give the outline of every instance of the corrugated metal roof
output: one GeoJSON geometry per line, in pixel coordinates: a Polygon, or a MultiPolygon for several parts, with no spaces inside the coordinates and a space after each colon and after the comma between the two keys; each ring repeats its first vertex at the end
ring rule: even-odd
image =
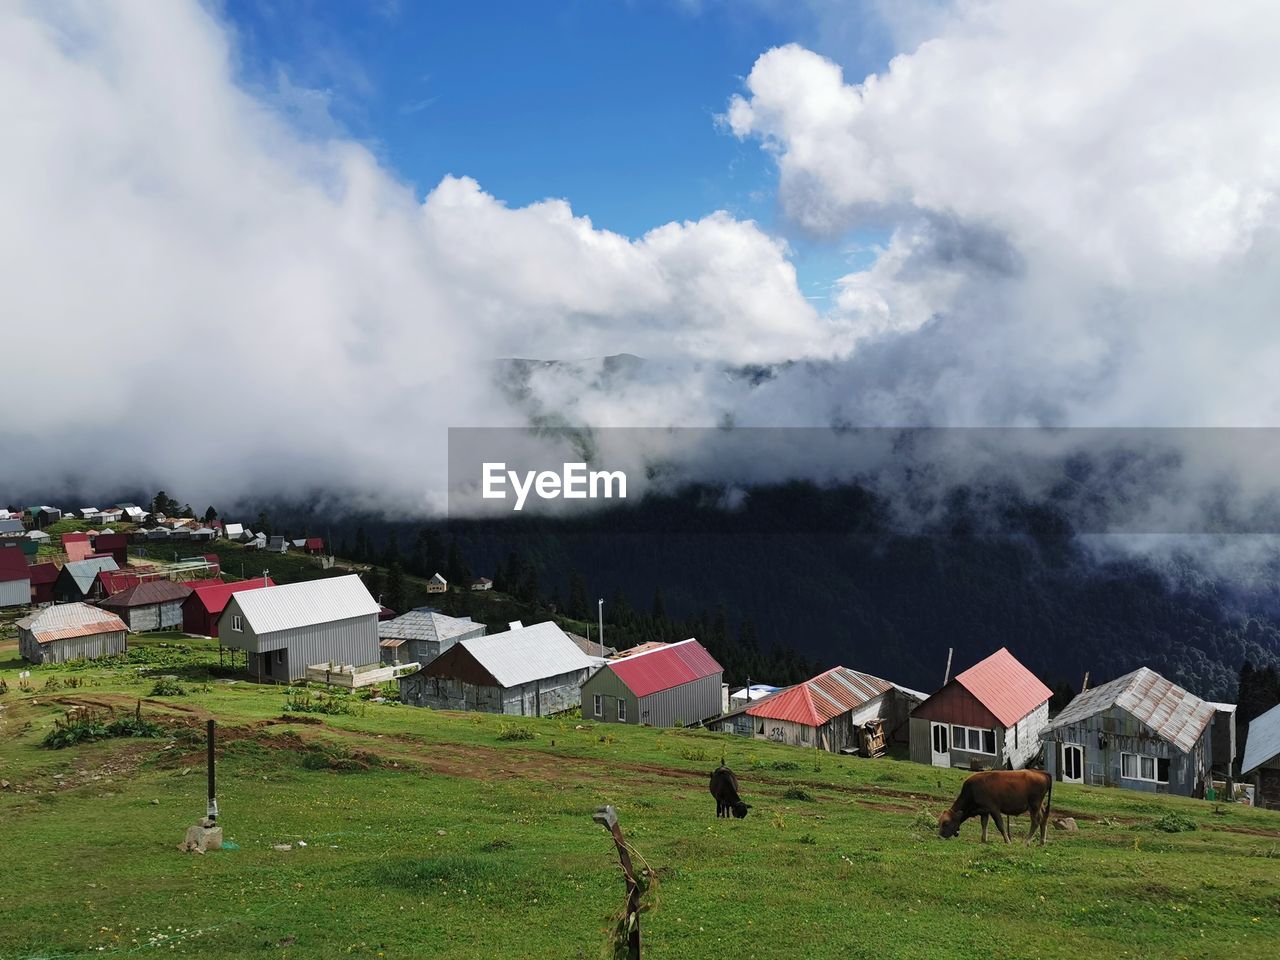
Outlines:
{"type": "Polygon", "coordinates": [[[608,663],[608,667],[638,698],[722,672],[723,668],[695,638],[686,640],[608,663]]]}
{"type": "Polygon", "coordinates": [[[20,534],[25,533],[25,527],[20,519],[0,519],[0,533],[7,534],[12,533],[16,533],[20,534]]]}
{"type": "Polygon", "coordinates": [[[1253,719],[1249,724],[1245,755],[1242,763],[1241,772],[1245,777],[1258,767],[1280,754],[1280,704],[1253,719]]]}
{"type": "Polygon", "coordinates": [[[428,608],[418,608],[398,617],[380,623],[378,628],[379,638],[422,641],[445,640],[476,629],[481,625],[469,618],[457,618],[448,616],[428,608]]]}
{"type": "Polygon", "coordinates": [[[367,615],[378,615],[380,607],[356,574],[245,591],[236,595],[236,602],[254,633],[260,635],[278,631],[367,615]]]}
{"type": "Polygon", "coordinates": [[[1049,725],[1049,730],[1076,723],[1114,706],[1122,709],[1149,727],[1157,734],[1185,753],[1191,751],[1207,725],[1213,720],[1215,713],[1214,705],[1194,695],[1146,667],[1079,694],[1049,725]]]}
{"type": "Polygon", "coordinates": [[[191,594],[191,588],[187,585],[167,580],[154,580],[137,583],[101,602],[101,606],[108,608],[130,608],[184,600],[191,594]]]}
{"type": "Polygon", "coordinates": [[[221,613],[229,599],[233,594],[248,590],[257,589],[275,585],[273,580],[268,577],[229,583],[218,580],[189,581],[187,585],[191,588],[198,602],[210,615],[216,615],[221,613]]]}
{"type": "Polygon", "coordinates": [[[39,585],[53,583],[57,579],[60,569],[56,563],[50,561],[32,565],[29,569],[31,581],[33,585],[39,585]]]}
{"type": "Polygon", "coordinates": [[[486,636],[463,640],[458,643],[504,688],[519,686],[536,680],[589,669],[599,661],[585,655],[554,622],[550,621],[486,636]]]}
{"type": "Polygon", "coordinates": [[[880,696],[893,688],[892,684],[880,678],[841,667],[835,667],[809,680],[752,703],[744,711],[750,715],[770,719],[783,720],[817,727],[880,696]]]}
{"type": "Polygon", "coordinates": [[[0,582],[10,582],[30,579],[29,565],[21,548],[16,546],[0,546],[0,582]]]}
{"type": "Polygon", "coordinates": [[[242,524],[238,523],[226,523],[223,529],[225,536],[229,538],[236,538],[243,534],[244,528],[242,524]]]}
{"type": "Polygon", "coordinates": [[[38,643],[48,643],[57,640],[128,630],[123,621],[116,615],[84,603],[77,602],[50,606],[38,613],[18,621],[18,627],[31,631],[38,643]]]}
{"type": "Polygon", "coordinates": [[[956,675],[955,680],[977,699],[1006,727],[1011,726],[1051,698],[1052,692],[1004,647],[967,670],[956,675]]]}
{"type": "Polygon", "coordinates": [[[75,582],[81,594],[87,594],[91,589],[94,581],[100,572],[105,570],[114,571],[119,569],[113,557],[95,557],[69,562],[63,568],[75,582]]]}

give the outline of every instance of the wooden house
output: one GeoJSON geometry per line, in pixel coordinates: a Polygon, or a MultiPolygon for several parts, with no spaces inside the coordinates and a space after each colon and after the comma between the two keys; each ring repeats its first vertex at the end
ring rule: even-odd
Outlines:
{"type": "Polygon", "coordinates": [[[141,582],[100,602],[99,606],[118,615],[132,632],[152,631],[181,628],[183,624],[183,604],[192,592],[190,586],[165,579],[141,582]]]}
{"type": "Polygon", "coordinates": [[[70,603],[50,606],[17,622],[20,656],[35,664],[60,663],[80,659],[90,659],[124,653],[127,645],[127,627],[117,615],[83,603],[70,603]]]}
{"type": "Polygon", "coordinates": [[[427,582],[426,589],[428,594],[438,594],[447,592],[448,586],[447,580],[437,571],[427,582]]]}

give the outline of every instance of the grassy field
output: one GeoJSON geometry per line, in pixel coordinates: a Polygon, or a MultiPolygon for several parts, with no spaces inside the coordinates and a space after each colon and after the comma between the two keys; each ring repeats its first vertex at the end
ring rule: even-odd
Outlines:
{"type": "Polygon", "coordinates": [[[624,895],[615,851],[590,814],[602,802],[616,805],[628,840],[657,876],[642,923],[646,958],[897,957],[1274,957],[1280,938],[1280,817],[1250,809],[1058,784],[1054,804],[1081,824],[1078,833],[1052,831],[1046,848],[979,844],[976,822],[950,842],[935,837],[931,818],[950,801],[964,775],[897,761],[833,757],[710,733],[627,728],[564,720],[517,721],[348,700],[342,715],[286,712],[287,691],[221,677],[213,644],[163,635],[137,638],[126,661],[69,668],[34,668],[24,687],[13,647],[0,647],[0,776],[10,784],[0,792],[0,956],[25,958],[165,952],[213,957],[295,957],[601,958],[624,895]],[[163,738],[106,740],[53,751],[39,745],[58,717],[75,705],[131,711],[141,699],[143,715],[165,723],[163,738]],[[209,716],[220,722],[219,798],[225,835],[239,847],[198,857],[175,848],[205,807],[201,724],[209,716]],[[722,754],[737,772],[752,814],[744,821],[716,820],[706,778],[722,754]],[[159,675],[177,676],[185,695],[150,696],[159,675]],[[1172,813],[1199,828],[1170,834],[1157,826],[1172,813]],[[517,727],[533,739],[508,739],[517,727]]]}

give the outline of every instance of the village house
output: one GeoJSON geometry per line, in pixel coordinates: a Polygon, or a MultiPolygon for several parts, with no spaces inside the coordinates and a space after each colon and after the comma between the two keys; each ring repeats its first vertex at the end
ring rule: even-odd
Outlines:
{"type": "Polygon", "coordinates": [[[325,545],[323,539],[318,537],[307,537],[302,548],[308,555],[323,555],[325,552],[325,545]]]}
{"type": "Polygon", "coordinates": [[[287,553],[289,546],[287,539],[282,536],[271,536],[265,548],[268,552],[283,553],[287,553]]]}
{"type": "Polygon", "coordinates": [[[61,663],[78,659],[90,659],[124,653],[127,645],[127,629],[122,620],[114,614],[83,603],[70,603],[50,606],[17,622],[20,656],[34,664],[61,663]]]}
{"type": "Polygon", "coordinates": [[[182,607],[184,602],[191,593],[191,588],[186,585],[164,579],[139,583],[100,602],[99,606],[120,616],[130,630],[134,632],[180,628],[183,622],[182,607]]]}
{"type": "Polygon", "coordinates": [[[44,531],[37,529],[32,529],[27,534],[28,539],[34,542],[38,545],[48,543],[52,539],[51,535],[44,531]]]}
{"type": "Polygon", "coordinates": [[[243,539],[244,533],[244,528],[242,524],[238,523],[226,523],[223,527],[223,536],[230,540],[239,540],[243,539]]]}
{"type": "Polygon", "coordinates": [[[111,555],[119,567],[125,567],[128,563],[127,549],[128,545],[128,539],[126,535],[102,531],[93,541],[93,552],[100,555],[107,554],[111,555]]]}
{"type": "Polygon", "coordinates": [[[32,565],[29,569],[31,584],[31,602],[40,605],[46,605],[54,602],[54,585],[60,572],[58,565],[53,562],[44,562],[32,565]]]}
{"type": "Polygon", "coordinates": [[[909,746],[912,761],[936,766],[981,769],[1021,769],[1040,752],[1039,734],[1048,723],[1048,701],[1053,693],[1004,647],[955,677],[911,712],[909,746]]]}
{"type": "Polygon", "coordinates": [[[68,561],[78,561],[84,559],[94,552],[90,537],[86,532],[71,532],[61,535],[61,542],[68,561]]]}
{"type": "Polygon", "coordinates": [[[592,675],[582,688],[582,714],[584,718],[611,723],[643,724],[662,727],[692,725],[723,713],[722,677],[723,669],[695,638],[676,643],[655,645],[638,654],[625,651],[592,675]]]}
{"type": "Polygon", "coordinates": [[[1241,775],[1245,780],[1252,779],[1255,788],[1254,805],[1261,808],[1280,810],[1280,704],[1251,720],[1249,725],[1244,756],[1241,765],[1241,775]]]}
{"type": "Polygon", "coordinates": [[[1072,700],[1039,735],[1046,745],[1045,769],[1061,782],[1124,787],[1128,789],[1202,797],[1211,771],[1213,725],[1216,713],[1214,706],[1145,667],[1083,692],[1072,700]]]}
{"type": "Polygon", "coordinates": [[[924,697],[880,678],[843,667],[835,667],[809,680],[746,704],[712,724],[712,728],[788,745],[819,748],[834,753],[860,750],[863,725],[874,724],[882,735],[881,745],[895,737],[906,742],[909,717],[913,708],[923,701],[924,697]]]}
{"type": "Polygon", "coordinates": [[[782,688],[768,684],[756,683],[731,692],[729,700],[730,709],[735,710],[746,706],[750,703],[779,692],[782,688]]]}
{"type": "MultiPolygon", "coordinates": [[[[131,570],[127,571],[119,570],[100,570],[97,576],[97,584],[93,595],[103,597],[110,597],[123,592],[141,583],[143,579],[139,574],[131,570]]],[[[160,575],[154,574],[148,579],[156,579],[160,575]]]]}
{"type": "Polygon", "coordinates": [[[31,512],[34,524],[39,528],[43,528],[62,519],[62,511],[56,508],[46,505],[31,508],[31,512]]]}
{"type": "Polygon", "coordinates": [[[104,570],[116,571],[118,567],[112,557],[90,557],[86,559],[65,563],[54,585],[54,599],[61,603],[83,601],[87,599],[96,599],[104,595],[98,580],[99,573],[104,570]]]}
{"type": "Polygon", "coordinates": [[[588,656],[603,658],[611,658],[617,656],[618,652],[616,648],[607,645],[603,646],[598,642],[571,632],[567,632],[567,636],[588,656]]]}
{"type": "Polygon", "coordinates": [[[7,535],[26,536],[26,530],[21,518],[14,518],[0,519],[0,535],[7,535]]]}
{"type": "Polygon", "coordinates": [[[137,505],[130,503],[116,504],[116,509],[118,509],[129,522],[136,523],[141,523],[146,514],[145,510],[137,505]]]}
{"type": "Polygon", "coordinates": [[[202,636],[218,637],[218,619],[232,595],[241,591],[274,586],[274,581],[269,577],[259,577],[249,580],[227,583],[219,579],[188,581],[191,593],[182,604],[182,625],[184,632],[202,636]]]}
{"type": "Polygon", "coordinates": [[[483,576],[472,581],[470,588],[473,591],[487,591],[492,589],[494,582],[490,579],[483,576]]]}
{"type": "Polygon", "coordinates": [[[448,586],[446,579],[437,571],[427,582],[426,589],[428,594],[437,594],[447,592],[448,586]]]}
{"type": "Polygon", "coordinates": [[[412,610],[402,615],[379,623],[378,630],[383,663],[418,663],[423,668],[459,641],[484,636],[486,632],[486,624],[474,622],[470,617],[459,618],[448,616],[431,608],[424,607],[412,610]]]}
{"type": "Polygon", "coordinates": [[[380,661],[377,628],[380,607],[356,574],[236,592],[228,599],[217,623],[220,644],[246,651],[248,671],[262,679],[288,683],[305,678],[308,666],[328,665],[360,667],[380,661]]]}
{"type": "Polygon", "coordinates": [[[26,605],[30,603],[32,598],[32,589],[30,569],[26,556],[21,549],[15,546],[0,546],[0,608],[26,605]]]}
{"type": "Polygon", "coordinates": [[[583,682],[598,661],[585,655],[553,621],[527,626],[517,625],[502,633],[460,640],[418,672],[400,678],[401,700],[407,704],[439,709],[468,710],[522,716],[544,716],[578,707],[583,682]]]}

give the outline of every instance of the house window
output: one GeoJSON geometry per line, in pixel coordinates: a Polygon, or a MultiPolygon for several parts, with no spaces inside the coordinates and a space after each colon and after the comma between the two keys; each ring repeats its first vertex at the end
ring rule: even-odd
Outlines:
{"type": "Polygon", "coordinates": [[[232,619],[232,629],[237,632],[242,632],[243,630],[242,618],[238,615],[234,615],[232,619]]]}
{"type": "Polygon", "coordinates": [[[802,743],[808,743],[810,740],[810,728],[806,725],[802,725],[800,729],[800,739],[802,743]]]}
{"type": "Polygon", "coordinates": [[[625,699],[619,698],[617,702],[617,719],[622,722],[626,722],[627,716],[626,703],[625,699]]]}
{"type": "Polygon", "coordinates": [[[1169,776],[1169,759],[1128,753],[1122,753],[1121,757],[1122,765],[1121,773],[1123,778],[1163,784],[1167,784],[1169,776]]]}
{"type": "Polygon", "coordinates": [[[596,694],[593,701],[594,711],[594,716],[598,717],[602,717],[603,713],[603,698],[601,694],[596,694]]]}
{"type": "Polygon", "coordinates": [[[996,751],[996,738],[994,729],[987,729],[953,725],[952,732],[952,741],[955,749],[975,753],[994,755],[996,751]]]}

